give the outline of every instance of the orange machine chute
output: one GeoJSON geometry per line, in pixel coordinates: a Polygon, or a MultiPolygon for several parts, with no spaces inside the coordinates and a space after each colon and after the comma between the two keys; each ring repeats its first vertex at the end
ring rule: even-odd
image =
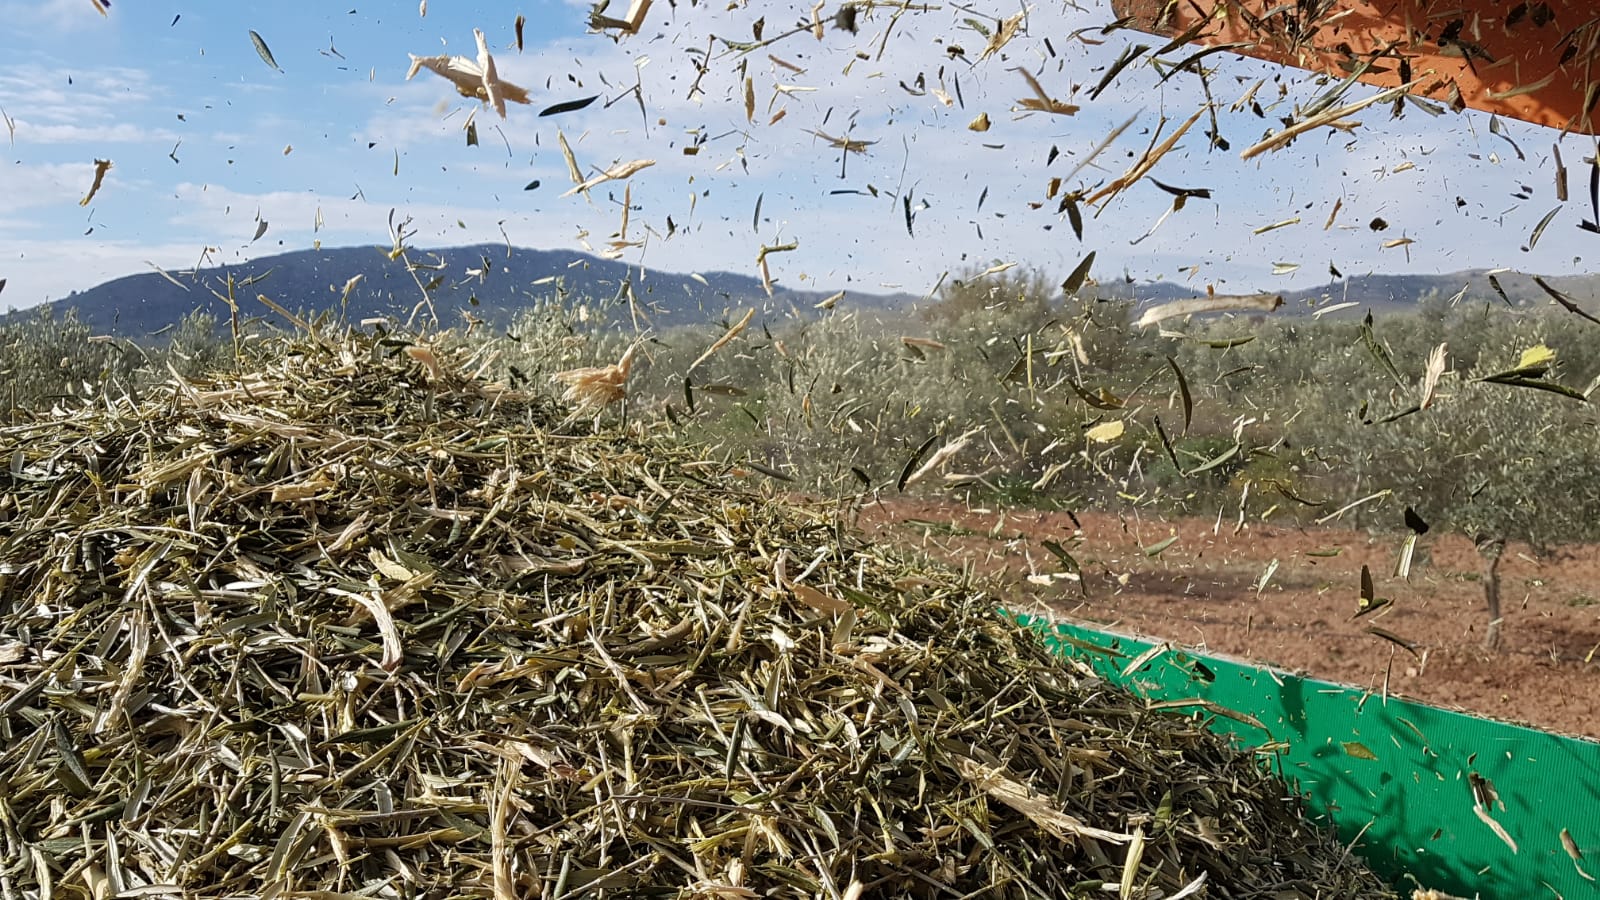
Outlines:
{"type": "Polygon", "coordinates": [[[1590,0],[1541,0],[1537,3],[1508,0],[1112,0],[1115,14],[1136,29],[1213,48],[1231,44],[1234,52],[1343,79],[1365,66],[1359,81],[1386,88],[1415,80],[1413,94],[1460,108],[1467,107],[1577,133],[1600,134],[1595,112],[1600,93],[1600,5],[1590,0]]]}

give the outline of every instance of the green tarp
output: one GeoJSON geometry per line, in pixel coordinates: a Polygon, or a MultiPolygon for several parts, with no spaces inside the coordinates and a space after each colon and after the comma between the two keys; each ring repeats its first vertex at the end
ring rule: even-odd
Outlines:
{"type": "Polygon", "coordinates": [[[1152,642],[1021,615],[1018,622],[1041,631],[1056,650],[1091,666],[1098,674],[1163,707],[1211,716],[1214,729],[1231,734],[1241,745],[1258,748],[1283,777],[1305,794],[1310,814],[1333,825],[1341,837],[1408,895],[1417,886],[1488,900],[1531,898],[1600,898],[1600,768],[1600,743],[1519,727],[1242,662],[1171,648],[1156,649],[1152,642]]]}

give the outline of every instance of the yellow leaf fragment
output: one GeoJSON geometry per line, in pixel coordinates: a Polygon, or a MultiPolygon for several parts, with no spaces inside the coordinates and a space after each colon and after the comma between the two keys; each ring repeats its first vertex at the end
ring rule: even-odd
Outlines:
{"type": "Polygon", "coordinates": [[[1125,433],[1125,423],[1121,420],[1103,422],[1092,427],[1085,432],[1086,438],[1092,442],[1099,443],[1110,443],[1120,438],[1125,433]]]}
{"type": "Polygon", "coordinates": [[[80,201],[80,206],[87,206],[102,186],[106,174],[114,164],[109,160],[95,159],[95,171],[91,187],[88,192],[80,201]]]}
{"type": "Polygon", "coordinates": [[[1541,343],[1523,351],[1519,359],[1517,368],[1522,369],[1546,365],[1555,360],[1557,353],[1546,345],[1541,343]]]}
{"type": "Polygon", "coordinates": [[[821,591],[802,584],[791,584],[790,588],[796,599],[808,606],[823,612],[832,613],[841,613],[848,612],[852,606],[847,601],[828,595],[821,591]]]}

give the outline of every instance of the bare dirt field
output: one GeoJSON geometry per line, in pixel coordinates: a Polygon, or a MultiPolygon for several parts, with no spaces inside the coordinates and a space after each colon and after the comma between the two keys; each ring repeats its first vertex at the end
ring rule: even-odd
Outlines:
{"type": "Polygon", "coordinates": [[[867,506],[859,521],[865,532],[958,565],[969,562],[982,574],[1002,574],[1018,610],[1041,602],[1060,616],[1117,631],[1140,634],[1371,689],[1439,705],[1564,733],[1600,739],[1600,547],[1581,547],[1540,560],[1526,547],[1510,545],[1500,566],[1504,623],[1498,653],[1482,649],[1486,616],[1480,578],[1481,560],[1466,538],[1425,535],[1408,581],[1392,577],[1403,538],[1359,531],[1254,522],[1234,533],[1234,521],[1170,519],[1104,513],[1065,513],[972,508],[950,503],[896,500],[867,506]],[[1395,601],[1389,608],[1357,619],[1361,565],[1370,566],[1378,595],[1395,601]],[[1064,568],[1042,544],[1049,539],[1068,549],[1083,567],[1083,588],[1071,580],[1043,578],[1064,568]],[[1416,656],[1366,630],[1373,624],[1416,645],[1416,656]],[[1154,555],[1146,551],[1175,535],[1178,539],[1154,555]],[[1275,559],[1278,566],[1258,591],[1263,574],[1275,559]]]}

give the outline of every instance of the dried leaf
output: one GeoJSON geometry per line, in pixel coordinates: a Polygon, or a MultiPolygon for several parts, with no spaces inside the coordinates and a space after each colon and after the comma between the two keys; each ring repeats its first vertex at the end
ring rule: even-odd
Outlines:
{"type": "Polygon", "coordinates": [[[1517,843],[1503,826],[1499,823],[1480,805],[1474,804],[1473,809],[1476,816],[1494,832],[1497,837],[1509,847],[1513,854],[1517,854],[1519,850],[1517,843]]]}
{"type": "Polygon", "coordinates": [[[1235,310],[1250,310],[1271,313],[1284,303],[1281,295],[1263,293],[1250,295],[1214,295],[1176,301],[1146,310],[1134,324],[1138,327],[1146,327],[1168,319],[1186,315],[1203,314],[1235,310]]]}
{"type": "Polygon", "coordinates": [[[1021,108],[1028,111],[1034,111],[1062,115],[1075,115],[1080,107],[1050,97],[1035,76],[1025,68],[1016,67],[1012,70],[1020,73],[1034,93],[1034,97],[1021,99],[1017,102],[1021,108]]]}
{"type": "Polygon", "coordinates": [[[897,490],[903,492],[913,474],[924,457],[938,440],[939,435],[935,434],[924,441],[907,460],[897,481],[897,490]]]}
{"type": "Polygon", "coordinates": [[[1184,433],[1187,434],[1191,425],[1193,406],[1193,401],[1188,382],[1183,372],[1173,357],[1168,356],[1167,360],[1176,377],[1183,406],[1184,422],[1184,433]]]}
{"type": "Polygon", "coordinates": [[[112,160],[95,159],[95,170],[92,184],[88,192],[80,201],[80,206],[87,206],[101,188],[106,174],[113,166],[112,160]]]}
{"type": "Polygon", "coordinates": [[[1109,443],[1121,438],[1125,431],[1125,422],[1121,420],[1110,420],[1096,425],[1086,430],[1085,436],[1089,441],[1097,443],[1109,443]]]}
{"type": "Polygon", "coordinates": [[[901,488],[916,484],[937,470],[966,448],[972,437],[979,433],[982,429],[973,429],[948,442],[931,455],[924,464],[908,477],[903,480],[901,488]]]}
{"type": "Polygon", "coordinates": [[[478,55],[476,60],[460,56],[442,55],[423,57],[410,55],[411,63],[406,76],[408,81],[425,68],[451,82],[462,96],[482,101],[495,110],[501,118],[506,118],[506,102],[527,104],[531,102],[526,89],[510,82],[500,79],[482,29],[474,29],[474,36],[478,46],[478,55]]]}
{"type": "Polygon", "coordinates": [[[1563,207],[1557,206],[1544,215],[1536,225],[1531,234],[1527,248],[1530,251],[1535,248],[1546,228],[1563,207]]]}
{"type": "Polygon", "coordinates": [[[953,762],[961,775],[990,796],[1023,815],[1044,831],[1063,841],[1076,843],[1088,839],[1124,845],[1134,839],[1132,835],[1090,827],[1080,820],[1063,812],[1053,804],[1049,797],[1022,783],[1006,777],[1004,771],[964,757],[956,757],[953,762]]]}
{"type": "Polygon", "coordinates": [[[1027,15],[1026,9],[1017,13],[1001,21],[998,28],[990,35],[985,47],[978,59],[979,62],[1000,51],[1015,37],[1027,15]]]}
{"type": "Polygon", "coordinates": [[[802,584],[790,584],[790,590],[795,597],[807,606],[822,612],[838,614],[849,612],[853,607],[848,601],[829,596],[823,592],[802,584]]]}
{"type": "Polygon", "coordinates": [[[1136,182],[1151,170],[1162,157],[1171,150],[1189,129],[1206,112],[1204,108],[1198,110],[1162,143],[1149,149],[1122,175],[1090,196],[1087,201],[1092,205],[1109,199],[1136,182]]]}
{"type": "Polygon", "coordinates": [[[748,309],[744,316],[713,343],[698,357],[692,362],[686,371],[686,375],[691,374],[697,367],[737,338],[751,323],[756,310],[752,307],[748,309]]]}
{"type": "Polygon", "coordinates": [[[586,180],[581,181],[562,195],[564,197],[589,190],[598,185],[609,181],[626,179],[641,170],[655,165],[656,161],[652,159],[640,159],[614,165],[610,168],[586,180]]]}
{"type": "Polygon", "coordinates": [[[1359,759],[1374,761],[1378,760],[1378,756],[1369,748],[1365,745],[1358,741],[1345,741],[1340,743],[1346,755],[1359,759]]]}
{"type": "Polygon", "coordinates": [[[1434,400],[1439,379],[1442,375],[1446,364],[1447,344],[1442,342],[1430,354],[1421,383],[1419,409],[1428,409],[1434,400]]]}

